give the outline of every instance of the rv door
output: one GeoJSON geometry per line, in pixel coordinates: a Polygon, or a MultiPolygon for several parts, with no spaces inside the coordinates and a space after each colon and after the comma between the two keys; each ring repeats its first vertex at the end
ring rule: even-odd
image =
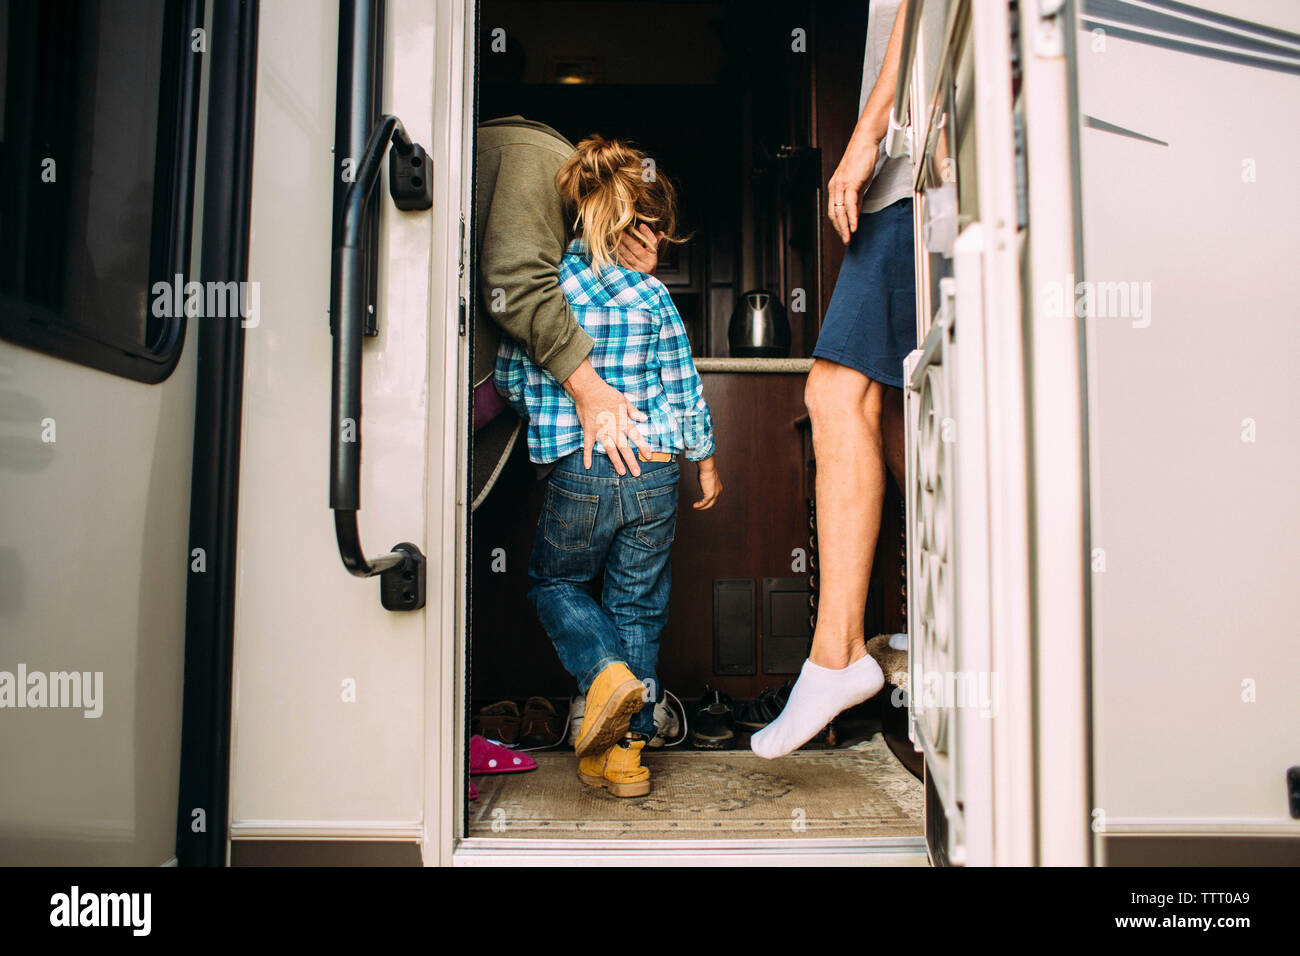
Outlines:
{"type": "Polygon", "coordinates": [[[339,859],[408,862],[435,862],[448,855],[457,750],[449,737],[454,693],[442,685],[452,661],[457,613],[457,441],[466,411],[454,397],[464,352],[459,326],[461,221],[472,136],[462,77],[468,4],[347,0],[336,6],[262,3],[252,181],[250,278],[260,286],[262,320],[246,339],[234,650],[230,828],[233,862],[306,860],[323,845],[339,859]],[[406,142],[424,147],[433,209],[398,208],[394,172],[419,189],[406,142]],[[335,232],[335,195],[346,196],[372,172],[380,173],[369,200],[375,233],[345,211],[335,232]],[[425,589],[418,594],[418,568],[395,564],[391,574],[366,575],[417,553],[423,556],[425,589]],[[398,542],[409,546],[401,556],[384,558],[398,542]]]}

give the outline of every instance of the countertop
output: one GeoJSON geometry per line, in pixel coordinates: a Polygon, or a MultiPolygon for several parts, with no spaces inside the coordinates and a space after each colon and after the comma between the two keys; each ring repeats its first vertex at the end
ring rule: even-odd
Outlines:
{"type": "Polygon", "coordinates": [[[693,360],[699,373],[714,372],[741,373],[790,373],[805,374],[812,368],[813,358],[760,358],[698,357],[693,360]]]}

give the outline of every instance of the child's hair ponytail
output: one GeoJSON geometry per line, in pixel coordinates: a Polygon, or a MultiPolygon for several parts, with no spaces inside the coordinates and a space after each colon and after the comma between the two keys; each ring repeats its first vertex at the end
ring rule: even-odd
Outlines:
{"type": "Polygon", "coordinates": [[[585,238],[594,265],[598,270],[612,264],[622,234],[645,222],[656,234],[663,232],[665,242],[684,242],[677,234],[676,192],[671,183],[639,149],[619,140],[607,141],[596,134],[581,141],[557,174],[556,185],[571,220],[574,233],[585,238]]]}

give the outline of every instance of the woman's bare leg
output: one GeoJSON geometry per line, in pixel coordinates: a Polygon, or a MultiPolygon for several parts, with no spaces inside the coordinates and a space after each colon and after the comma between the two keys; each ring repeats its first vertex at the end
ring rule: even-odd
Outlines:
{"type": "Polygon", "coordinates": [[[814,663],[827,668],[843,668],[866,654],[863,620],[876,543],[880,528],[885,484],[885,462],[882,419],[886,387],[851,368],[817,359],[806,385],[806,401],[811,417],[816,461],[816,497],[819,591],[816,629],[809,657],[814,663]]]}
{"type": "Polygon", "coordinates": [[[863,622],[869,578],[880,525],[885,479],[885,457],[881,426],[886,387],[847,367],[817,358],[809,376],[805,396],[812,424],[817,467],[816,483],[819,592],[818,619],[810,653],[779,717],[751,738],[751,749],[760,756],[774,759],[802,746],[840,712],[872,697],[884,685],[880,666],[866,654],[863,622]]]}

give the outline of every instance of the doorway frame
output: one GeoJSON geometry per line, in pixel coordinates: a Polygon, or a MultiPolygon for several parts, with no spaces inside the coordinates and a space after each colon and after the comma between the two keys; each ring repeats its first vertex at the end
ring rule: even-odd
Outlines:
{"type": "Polygon", "coordinates": [[[431,400],[428,439],[428,538],[430,549],[439,548],[443,569],[436,597],[431,585],[426,620],[426,755],[425,835],[422,848],[425,865],[486,866],[549,865],[866,865],[928,865],[924,836],[747,840],[550,840],[467,837],[467,788],[460,783],[466,779],[469,684],[468,636],[469,541],[468,456],[470,433],[469,314],[474,295],[473,210],[475,130],[477,123],[477,0],[438,5],[435,44],[435,168],[446,171],[435,179],[435,208],[449,211],[436,217],[431,282],[431,316],[444,316],[441,326],[451,342],[450,330],[459,329],[454,348],[444,348],[435,323],[430,326],[430,369],[443,369],[441,404],[431,400]]]}

